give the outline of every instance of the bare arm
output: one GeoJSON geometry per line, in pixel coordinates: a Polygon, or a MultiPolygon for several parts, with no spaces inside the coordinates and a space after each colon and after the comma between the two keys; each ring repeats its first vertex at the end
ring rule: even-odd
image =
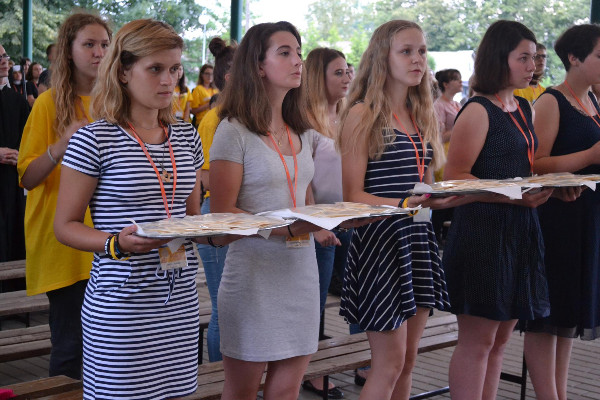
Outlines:
{"type": "MultiPolygon", "coordinates": [[[[104,245],[110,233],[95,229],[84,224],[85,213],[97,185],[97,179],[65,166],[61,171],[61,175],[54,226],[55,234],[59,242],[79,250],[100,253],[104,252],[104,245]]],[[[119,233],[119,247],[124,252],[145,253],[164,244],[169,240],[157,240],[144,238],[133,235],[136,230],[136,226],[127,226],[119,233]]]]}
{"type": "Polygon", "coordinates": [[[558,133],[560,118],[558,103],[554,96],[546,95],[540,97],[534,106],[536,113],[534,124],[535,131],[538,138],[538,147],[535,156],[534,171],[537,173],[568,172],[575,172],[584,168],[592,164],[600,164],[600,142],[585,150],[561,156],[551,156],[551,152],[558,133]]]}
{"type": "MultiPolygon", "coordinates": [[[[43,182],[54,169],[57,165],[50,158],[46,151],[30,163],[24,173],[21,180],[22,185],[28,190],[32,190],[43,182]]],[[[72,135],[80,128],[88,124],[88,120],[81,120],[72,122],[62,136],[57,142],[49,146],[49,150],[52,157],[57,163],[61,160],[66,151],[68,143],[72,135]]]]}
{"type": "Polygon", "coordinates": [[[193,108],[191,108],[191,112],[194,114],[197,114],[203,111],[208,110],[210,106],[210,102],[208,102],[200,106],[193,108]]]}
{"type": "Polygon", "coordinates": [[[189,101],[187,102],[186,103],[185,108],[183,112],[183,120],[187,122],[188,121],[189,121],[191,109],[191,105],[189,101]]]}

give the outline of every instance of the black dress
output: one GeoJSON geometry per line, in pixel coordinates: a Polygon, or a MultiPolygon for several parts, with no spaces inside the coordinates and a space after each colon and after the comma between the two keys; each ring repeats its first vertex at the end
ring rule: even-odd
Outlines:
{"type": "MultiPolygon", "coordinates": [[[[546,265],[550,295],[551,317],[528,323],[528,331],[550,333],[564,337],[580,337],[584,339],[594,339],[600,336],[600,187],[595,192],[587,188],[575,202],[563,202],[557,199],[552,199],[538,208],[546,249],[546,265]]],[[[561,92],[549,88],[542,96],[553,95],[558,102],[560,117],[559,129],[550,156],[559,156],[587,150],[600,140],[600,128],[589,116],[582,113],[573,107],[561,92]]],[[[600,164],[595,164],[576,172],[584,174],[600,174],[600,164]]],[[[590,97],[598,112],[600,108],[591,92],[590,97]]],[[[596,116],[596,120],[600,123],[600,118],[596,116]]]]}
{"type": "MultiPolygon", "coordinates": [[[[0,163],[0,262],[25,259],[24,228],[24,221],[25,199],[23,189],[19,187],[17,166],[0,163]]],[[[0,147],[6,147],[17,150],[19,149],[22,134],[29,112],[29,106],[25,99],[6,85],[0,92],[0,147]]]]}
{"type": "MultiPolygon", "coordinates": [[[[548,291],[543,259],[544,247],[536,209],[510,204],[477,202],[455,208],[453,219],[444,251],[443,262],[447,281],[452,313],[473,315],[499,321],[518,319],[529,320],[549,315],[548,291]]],[[[469,100],[462,110],[466,109],[473,102],[480,104],[486,109],[489,121],[489,129],[482,149],[470,172],[479,179],[503,179],[530,175],[530,165],[527,154],[528,146],[525,139],[508,115],[486,98],[477,96],[469,100]]],[[[526,117],[529,128],[533,129],[530,105],[525,99],[517,97],[521,108],[526,117]]],[[[527,134],[526,127],[519,113],[516,109],[512,114],[527,134]]]]}

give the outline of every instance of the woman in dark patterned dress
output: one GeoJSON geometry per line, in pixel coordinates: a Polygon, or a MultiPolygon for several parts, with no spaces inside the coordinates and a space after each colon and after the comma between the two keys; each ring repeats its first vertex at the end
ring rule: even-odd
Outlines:
{"type": "MultiPolygon", "coordinates": [[[[533,321],[528,324],[525,339],[525,354],[537,398],[567,400],[567,384],[570,356],[574,337],[592,341],[600,336],[600,191],[570,189],[571,201],[581,194],[577,201],[566,203],[553,198],[538,209],[546,250],[545,259],[550,297],[551,311],[550,317],[533,321]]],[[[545,92],[535,103],[536,116],[534,124],[539,140],[534,170],[539,173],[566,172],[586,174],[600,174],[600,109],[596,98],[591,91],[591,85],[600,83],[600,27],[596,25],[579,25],[568,29],[556,42],[555,49],[567,72],[565,82],[545,92]]]]}
{"type": "MultiPolygon", "coordinates": [[[[428,167],[442,163],[444,155],[438,133],[427,70],[427,50],[423,32],[416,23],[396,19],[380,26],[375,32],[361,61],[358,75],[350,93],[350,108],[344,111],[342,132],[338,140],[342,153],[342,167],[344,200],[372,204],[399,206],[451,207],[463,201],[454,197],[431,200],[428,196],[406,197],[417,182],[431,182],[433,169],[428,167]]],[[[418,344],[428,316],[433,308],[444,309],[448,306],[444,277],[428,210],[423,210],[414,217],[406,215],[387,219],[356,229],[353,233],[345,275],[340,314],[351,324],[357,324],[367,332],[372,353],[372,369],[359,399],[409,399],[412,369],[417,355],[418,344]]]]}
{"type": "MultiPolygon", "coordinates": [[[[450,388],[453,399],[495,399],[500,375],[504,348],[518,319],[530,320],[549,315],[548,293],[543,260],[543,244],[536,208],[551,196],[552,190],[543,190],[533,194],[524,194],[522,199],[514,200],[498,195],[481,196],[473,203],[456,208],[444,252],[444,263],[452,312],[458,316],[459,339],[450,364],[450,388]]],[[[459,113],[453,130],[444,179],[499,179],[528,176],[532,173],[535,148],[537,141],[533,132],[532,113],[527,100],[513,97],[514,89],[527,87],[533,75],[536,39],[533,33],[519,22],[499,21],[490,26],[478,47],[473,87],[476,93],[459,113]]]]}

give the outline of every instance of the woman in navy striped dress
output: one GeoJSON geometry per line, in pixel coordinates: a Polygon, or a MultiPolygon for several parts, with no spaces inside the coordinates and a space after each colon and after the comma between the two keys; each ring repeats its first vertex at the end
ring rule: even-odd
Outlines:
{"type": "MultiPolygon", "coordinates": [[[[457,198],[431,199],[426,196],[406,197],[417,182],[431,182],[433,166],[443,162],[444,154],[438,134],[427,70],[426,45],[422,29],[415,23],[398,20],[386,23],[376,30],[360,63],[359,72],[349,94],[350,108],[344,112],[342,132],[339,141],[342,154],[343,191],[345,201],[398,206],[452,207],[462,200],[457,198]]],[[[360,328],[367,331],[372,353],[372,369],[359,399],[408,399],[411,386],[411,377],[420,338],[430,311],[434,308],[445,309],[449,304],[436,241],[429,218],[429,210],[423,210],[415,216],[394,217],[354,230],[345,276],[340,314],[350,323],[359,324],[360,328]]]]}
{"type": "Polygon", "coordinates": [[[64,158],[55,224],[56,237],[63,243],[81,250],[94,251],[94,260],[82,311],[84,346],[84,399],[159,399],[184,396],[194,392],[197,386],[198,340],[199,333],[198,302],[195,280],[198,262],[189,239],[169,250],[163,246],[167,241],[142,238],[134,235],[136,228],[129,221],[145,222],[200,213],[199,174],[203,159],[199,136],[189,123],[176,123],[171,112],[172,93],[180,75],[182,40],[170,26],[154,20],[138,20],[121,27],[101,66],[92,105],[97,122],[82,128],[72,136],[64,158]],[[163,268],[160,258],[172,252],[182,257],[171,269],[163,268]],[[85,209],[89,203],[95,230],[82,224],[85,209]]]}

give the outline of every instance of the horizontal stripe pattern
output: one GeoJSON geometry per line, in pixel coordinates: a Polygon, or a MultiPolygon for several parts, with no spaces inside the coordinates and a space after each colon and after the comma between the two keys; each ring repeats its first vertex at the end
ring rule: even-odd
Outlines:
{"type": "MultiPolygon", "coordinates": [[[[198,265],[191,241],[184,243],[187,257],[187,268],[166,272],[160,270],[158,251],[133,255],[129,260],[115,261],[103,253],[95,253],[90,278],[82,310],[82,320],[84,339],[84,399],[141,399],[183,396],[196,391],[199,329],[198,298],[194,279],[198,265]]],[[[95,228],[106,232],[117,233],[134,220],[139,223],[159,220],[167,217],[156,174],[137,141],[120,127],[101,120],[79,130],[71,139],[63,161],[64,165],[97,179],[97,187],[89,204],[95,228]]],[[[203,156],[199,136],[190,124],[179,123],[169,126],[169,139],[175,155],[177,170],[177,184],[172,212],[172,217],[184,217],[186,213],[186,200],[196,183],[196,172],[203,165],[203,156]]],[[[168,147],[164,144],[147,144],[148,150],[160,172],[162,164],[169,173],[173,173],[168,147]]],[[[165,189],[170,207],[174,184],[166,182],[165,189]]]]}
{"type": "MultiPolygon", "coordinates": [[[[340,313],[350,323],[357,323],[362,330],[380,331],[396,329],[408,318],[416,313],[416,306],[431,308],[445,309],[449,306],[444,275],[439,257],[437,243],[430,222],[414,222],[412,217],[400,216],[386,219],[354,230],[349,252],[342,295],[340,313]]],[[[365,191],[374,195],[402,199],[419,180],[414,147],[405,134],[395,131],[395,137],[379,160],[369,160],[365,177],[365,191]]],[[[427,165],[431,162],[432,148],[428,147],[425,160],[427,165]]],[[[419,156],[423,157],[422,148],[418,144],[419,156]]],[[[412,138],[418,143],[418,136],[412,138]]]]}

